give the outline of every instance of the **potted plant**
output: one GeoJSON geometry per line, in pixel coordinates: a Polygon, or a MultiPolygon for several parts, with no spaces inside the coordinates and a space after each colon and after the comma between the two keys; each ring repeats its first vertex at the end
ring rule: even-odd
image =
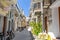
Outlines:
{"type": "Polygon", "coordinates": [[[31,31],[33,35],[38,36],[39,33],[42,32],[42,26],[41,22],[36,22],[32,21],[29,23],[32,28],[32,31],[31,31]]]}

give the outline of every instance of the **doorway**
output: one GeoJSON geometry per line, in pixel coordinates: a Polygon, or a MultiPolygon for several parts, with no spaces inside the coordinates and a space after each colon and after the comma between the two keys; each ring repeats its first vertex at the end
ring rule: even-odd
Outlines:
{"type": "Polygon", "coordinates": [[[3,35],[5,35],[7,24],[7,17],[4,16],[3,25],[3,35]]]}
{"type": "Polygon", "coordinates": [[[60,31],[60,7],[58,8],[59,16],[59,33],[60,31]]]}
{"type": "Polygon", "coordinates": [[[48,33],[48,29],[47,22],[47,16],[45,16],[45,29],[46,33],[48,33]]]}

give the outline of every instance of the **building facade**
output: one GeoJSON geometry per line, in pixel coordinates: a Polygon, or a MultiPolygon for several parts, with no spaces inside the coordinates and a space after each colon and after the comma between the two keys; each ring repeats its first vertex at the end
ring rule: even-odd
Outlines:
{"type": "Polygon", "coordinates": [[[8,15],[7,13],[8,21],[8,26],[9,26],[8,30],[12,31],[10,30],[16,31],[17,27],[17,24],[19,12],[16,5],[14,5],[10,8],[12,9],[10,10],[8,15]]]}
{"type": "Polygon", "coordinates": [[[42,1],[40,0],[31,0],[30,12],[31,21],[35,21],[36,22],[41,21],[41,17],[42,11],[42,1]]]}
{"type": "Polygon", "coordinates": [[[14,32],[14,28],[17,24],[16,20],[14,19],[17,17],[18,11],[16,10],[18,10],[15,5],[16,5],[17,1],[18,0],[0,0],[0,5],[1,3],[0,8],[0,34],[1,32],[3,36],[6,37],[7,33],[8,32],[13,30],[14,32]],[[16,23],[15,24],[15,22],[16,22],[16,23]]]}
{"type": "Polygon", "coordinates": [[[44,1],[44,27],[46,31],[46,32],[50,32],[54,33],[54,34],[56,38],[60,38],[60,25],[59,27],[60,23],[59,21],[60,17],[59,19],[60,15],[59,17],[60,11],[60,7],[59,3],[60,5],[60,0],[48,0],[50,1],[44,1]],[[47,3],[45,6],[45,2],[47,3]]]}
{"type": "Polygon", "coordinates": [[[51,31],[54,32],[55,35],[57,38],[60,38],[60,0],[57,0],[50,6],[50,9],[52,10],[51,13],[52,13],[52,24],[50,25],[49,31],[51,31]],[[54,28],[54,30],[52,30],[52,28],[54,28]],[[53,27],[51,28],[51,27],[53,27]],[[51,30],[50,29],[51,29],[51,30]]]}
{"type": "Polygon", "coordinates": [[[60,0],[43,0],[43,5],[40,0],[31,0],[31,6],[30,6],[30,16],[29,17],[30,17],[30,21],[34,21],[36,22],[42,19],[41,18],[43,18],[43,31],[46,31],[46,33],[51,32],[54,33],[54,34],[56,38],[60,38],[60,0]],[[43,17],[40,16],[43,15],[43,17]],[[43,9],[41,7],[43,7],[43,9]],[[42,11],[43,11],[43,12],[42,11]],[[43,14],[42,14],[43,13],[43,14]]]}
{"type": "Polygon", "coordinates": [[[21,28],[26,26],[26,17],[24,16],[24,12],[21,8],[20,13],[18,19],[18,27],[21,28]]]}

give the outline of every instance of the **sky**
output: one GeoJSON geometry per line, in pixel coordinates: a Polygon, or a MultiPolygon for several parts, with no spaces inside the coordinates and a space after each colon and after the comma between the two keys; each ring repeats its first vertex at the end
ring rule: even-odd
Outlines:
{"type": "Polygon", "coordinates": [[[18,0],[17,2],[18,6],[22,8],[26,17],[29,16],[29,12],[30,6],[30,0],[18,0]]]}

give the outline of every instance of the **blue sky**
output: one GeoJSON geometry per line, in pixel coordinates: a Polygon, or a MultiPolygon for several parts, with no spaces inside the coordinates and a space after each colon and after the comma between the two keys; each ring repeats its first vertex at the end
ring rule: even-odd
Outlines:
{"type": "Polygon", "coordinates": [[[23,9],[25,16],[29,16],[29,12],[30,6],[30,0],[18,0],[17,2],[19,7],[21,7],[23,9]]]}

